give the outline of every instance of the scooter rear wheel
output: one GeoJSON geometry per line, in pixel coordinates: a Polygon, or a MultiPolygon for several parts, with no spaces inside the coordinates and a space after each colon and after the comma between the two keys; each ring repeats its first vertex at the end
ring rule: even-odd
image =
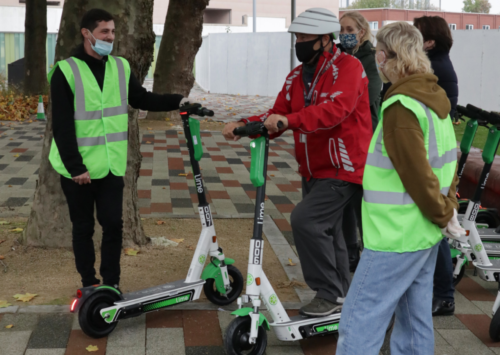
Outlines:
{"type": "Polygon", "coordinates": [[[491,321],[489,329],[489,334],[491,339],[496,342],[500,341],[500,311],[498,310],[497,310],[494,315],[491,321]]]}
{"type": "Polygon", "coordinates": [[[247,316],[243,317],[237,317],[230,323],[226,331],[224,342],[225,349],[228,355],[264,355],[267,345],[267,331],[261,326],[259,326],[257,340],[255,344],[249,344],[251,322],[251,318],[247,316]]]}
{"type": "MultiPolygon", "coordinates": [[[[455,279],[455,276],[453,279],[453,285],[456,286],[457,286],[462,279],[465,273],[465,267],[466,266],[462,265],[460,272],[455,279]]],[[[455,269],[457,258],[452,258],[452,262],[453,270],[455,269]]]]}
{"type": "Polygon", "coordinates": [[[204,292],[208,300],[214,304],[221,306],[224,306],[230,304],[236,300],[242,292],[244,284],[244,280],[242,274],[237,268],[232,265],[228,265],[227,267],[230,284],[231,289],[227,296],[222,294],[217,290],[214,279],[207,279],[204,285],[204,292]]]}
{"type": "Polygon", "coordinates": [[[100,314],[100,310],[113,305],[119,298],[115,293],[104,291],[99,291],[90,296],[81,307],[78,314],[80,327],[85,334],[93,338],[101,338],[107,336],[114,330],[117,325],[117,322],[109,323],[105,322],[100,314]]]}

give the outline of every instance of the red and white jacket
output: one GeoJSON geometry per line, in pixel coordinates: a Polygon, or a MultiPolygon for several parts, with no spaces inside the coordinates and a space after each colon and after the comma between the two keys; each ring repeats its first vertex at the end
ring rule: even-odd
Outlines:
{"type": "MultiPolygon", "coordinates": [[[[254,116],[242,121],[263,121],[273,113],[288,117],[288,128],[294,131],[296,161],[299,163],[299,173],[308,180],[312,178],[333,178],[361,185],[369,145],[372,135],[372,126],[369,102],[368,79],[361,63],[357,58],[342,52],[334,45],[332,53],[324,52],[318,63],[312,84],[311,103],[305,108],[305,95],[310,94],[305,89],[302,76],[302,65],[294,69],[288,76],[282,90],[279,94],[273,108],[259,116],[254,116]]],[[[280,136],[283,132],[269,136],[273,138],[280,136]]]]}

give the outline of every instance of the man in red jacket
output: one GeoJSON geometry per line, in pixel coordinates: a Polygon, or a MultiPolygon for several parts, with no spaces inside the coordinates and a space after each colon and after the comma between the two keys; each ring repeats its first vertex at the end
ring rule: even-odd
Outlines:
{"type": "Polygon", "coordinates": [[[334,34],[341,30],[337,17],[327,9],[314,8],[306,11],[294,20],[288,31],[296,35],[296,51],[298,59],[304,63],[289,74],[273,108],[264,114],[226,125],[223,131],[224,137],[238,139],[233,134],[233,129],[250,121],[264,120],[272,138],[278,137],[287,129],[294,131],[295,153],[302,179],[303,199],[291,213],[291,225],[304,276],[309,287],[318,292],[312,302],[301,309],[300,314],[313,317],[325,316],[340,311],[349,286],[350,280],[347,250],[341,229],[343,209],[356,191],[360,189],[368,148],[372,134],[372,129],[367,78],[361,63],[356,58],[340,51],[333,42],[334,34]],[[284,122],[281,131],[277,126],[279,121],[284,122]]]}

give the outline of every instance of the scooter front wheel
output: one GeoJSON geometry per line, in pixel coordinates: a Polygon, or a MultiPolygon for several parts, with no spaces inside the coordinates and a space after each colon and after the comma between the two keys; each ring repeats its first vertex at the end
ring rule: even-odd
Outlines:
{"type": "Polygon", "coordinates": [[[100,313],[102,309],[112,306],[116,300],[119,300],[114,293],[103,291],[99,291],[90,296],[81,307],[78,314],[80,327],[85,334],[93,338],[101,338],[107,336],[114,330],[117,325],[117,322],[109,323],[105,322],[100,313]]]}
{"type": "Polygon", "coordinates": [[[237,317],[230,323],[226,331],[224,342],[225,349],[228,355],[264,355],[267,345],[267,331],[261,326],[259,326],[257,340],[255,344],[249,344],[251,323],[251,318],[247,316],[243,317],[237,317]]]}
{"type": "Polygon", "coordinates": [[[208,300],[214,304],[221,306],[224,306],[230,304],[236,300],[242,292],[244,284],[244,280],[242,274],[237,268],[232,265],[228,265],[227,267],[230,284],[231,289],[227,295],[220,293],[217,289],[214,279],[207,279],[204,285],[204,292],[208,300]]]}

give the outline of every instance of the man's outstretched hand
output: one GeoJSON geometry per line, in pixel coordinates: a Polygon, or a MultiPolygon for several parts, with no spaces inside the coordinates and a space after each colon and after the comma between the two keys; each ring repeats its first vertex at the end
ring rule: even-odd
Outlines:
{"type": "Polygon", "coordinates": [[[72,180],[80,185],[89,184],[91,183],[91,179],[88,171],[78,176],[72,178],[72,180]]]}
{"type": "Polygon", "coordinates": [[[242,137],[238,136],[235,136],[233,133],[234,129],[245,125],[245,123],[241,122],[230,122],[226,124],[222,132],[223,136],[227,139],[232,139],[235,141],[239,140],[242,137]]]}
{"type": "Polygon", "coordinates": [[[271,114],[264,122],[265,127],[267,128],[269,133],[277,133],[280,131],[286,130],[288,126],[288,119],[284,116],[279,115],[275,114],[271,114]],[[278,128],[278,123],[280,120],[283,124],[283,128],[278,128]]]}

